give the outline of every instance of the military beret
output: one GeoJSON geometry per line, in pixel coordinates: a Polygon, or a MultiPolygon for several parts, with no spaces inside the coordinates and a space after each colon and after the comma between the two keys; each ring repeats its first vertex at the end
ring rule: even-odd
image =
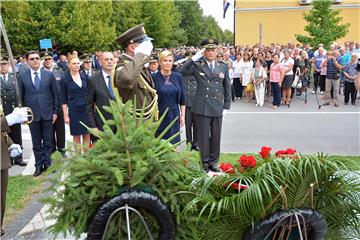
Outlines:
{"type": "Polygon", "coordinates": [[[156,62],[158,62],[158,57],[156,55],[152,55],[151,54],[149,63],[156,62]]]}
{"type": "Polygon", "coordinates": [[[10,63],[9,62],[9,58],[6,56],[5,56],[2,54],[0,58],[0,64],[10,63]]]}
{"type": "Polygon", "coordinates": [[[47,51],[41,54],[41,56],[42,59],[52,59],[53,58],[53,54],[51,52],[47,52],[47,51]]]}
{"type": "Polygon", "coordinates": [[[83,54],[80,58],[84,63],[88,63],[92,62],[92,60],[91,55],[87,54],[83,54]]]}
{"type": "Polygon", "coordinates": [[[201,46],[204,48],[208,48],[212,49],[217,48],[218,42],[216,39],[210,38],[208,39],[206,39],[201,42],[201,46]]]}
{"type": "Polygon", "coordinates": [[[144,28],[144,24],[140,24],[126,31],[117,38],[116,41],[117,42],[124,47],[127,47],[129,44],[134,43],[140,43],[147,40],[153,40],[153,39],[147,36],[144,28]]]}

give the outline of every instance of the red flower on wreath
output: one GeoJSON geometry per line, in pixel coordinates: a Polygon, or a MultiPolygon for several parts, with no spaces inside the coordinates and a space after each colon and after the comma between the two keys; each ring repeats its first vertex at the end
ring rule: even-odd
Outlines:
{"type": "Polygon", "coordinates": [[[220,169],[224,172],[230,174],[234,174],[235,172],[233,165],[229,163],[223,162],[220,165],[220,169]]]}
{"type": "Polygon", "coordinates": [[[253,168],[255,167],[257,162],[256,161],[254,156],[248,156],[244,154],[244,155],[241,156],[238,161],[240,163],[243,168],[250,167],[248,168],[253,168]]]}
{"type": "Polygon", "coordinates": [[[272,149],[271,147],[263,146],[261,149],[261,151],[259,153],[263,159],[268,158],[266,157],[270,156],[270,153],[272,149]]]}
{"type": "Polygon", "coordinates": [[[276,156],[280,158],[284,156],[282,155],[293,155],[297,152],[296,149],[289,148],[285,150],[280,150],[275,153],[276,156]]]}
{"type": "MultiPolygon", "coordinates": [[[[239,183],[235,182],[232,184],[233,189],[238,190],[239,188],[239,183]]],[[[240,185],[240,189],[246,189],[249,187],[245,185],[240,185]]]]}

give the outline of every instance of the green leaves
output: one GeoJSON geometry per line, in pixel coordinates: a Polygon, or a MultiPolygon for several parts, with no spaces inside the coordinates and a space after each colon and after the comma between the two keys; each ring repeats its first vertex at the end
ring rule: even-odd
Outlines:
{"type": "Polygon", "coordinates": [[[308,32],[309,36],[299,35],[296,34],[296,39],[303,44],[308,43],[314,48],[317,48],[320,43],[322,43],[326,49],[336,40],[345,37],[351,24],[349,23],[342,24],[342,17],[339,16],[340,10],[332,10],[331,6],[333,2],[332,0],[316,0],[312,9],[306,14],[304,14],[304,19],[309,23],[305,27],[305,31],[308,32]]]}

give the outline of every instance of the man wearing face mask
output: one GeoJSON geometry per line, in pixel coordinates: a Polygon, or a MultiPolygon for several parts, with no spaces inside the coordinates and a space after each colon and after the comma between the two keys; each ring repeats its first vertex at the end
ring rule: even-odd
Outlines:
{"type": "Polygon", "coordinates": [[[136,96],[136,113],[139,117],[141,110],[144,100],[145,102],[145,111],[144,118],[150,118],[151,114],[155,112],[154,117],[157,118],[157,96],[153,80],[148,70],[144,65],[149,62],[153,46],[151,42],[152,38],[148,37],[145,32],[144,25],[140,24],[126,31],[118,38],[116,40],[126,51],[121,55],[116,67],[114,78],[114,83],[124,103],[129,100],[133,101],[136,96]]]}
{"type": "Polygon", "coordinates": [[[228,71],[228,67],[225,62],[216,60],[217,52],[217,48],[218,40],[210,38],[203,40],[201,44],[204,49],[197,53],[180,68],[180,72],[185,77],[193,75],[196,78],[197,88],[192,108],[197,128],[199,149],[204,171],[207,172],[210,170],[218,173],[220,170],[217,166],[220,154],[220,146],[222,119],[225,110],[230,109],[231,97],[231,86],[228,71]]]}

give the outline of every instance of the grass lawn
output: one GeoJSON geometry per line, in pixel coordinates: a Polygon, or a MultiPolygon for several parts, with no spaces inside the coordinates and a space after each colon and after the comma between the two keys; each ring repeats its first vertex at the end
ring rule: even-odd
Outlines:
{"type": "Polygon", "coordinates": [[[4,220],[6,224],[10,222],[21,212],[22,209],[26,207],[27,203],[31,202],[34,196],[42,191],[43,187],[44,179],[46,178],[41,177],[35,178],[32,176],[27,176],[20,175],[16,176],[9,176],[9,183],[7,193],[6,207],[4,220]]]}

